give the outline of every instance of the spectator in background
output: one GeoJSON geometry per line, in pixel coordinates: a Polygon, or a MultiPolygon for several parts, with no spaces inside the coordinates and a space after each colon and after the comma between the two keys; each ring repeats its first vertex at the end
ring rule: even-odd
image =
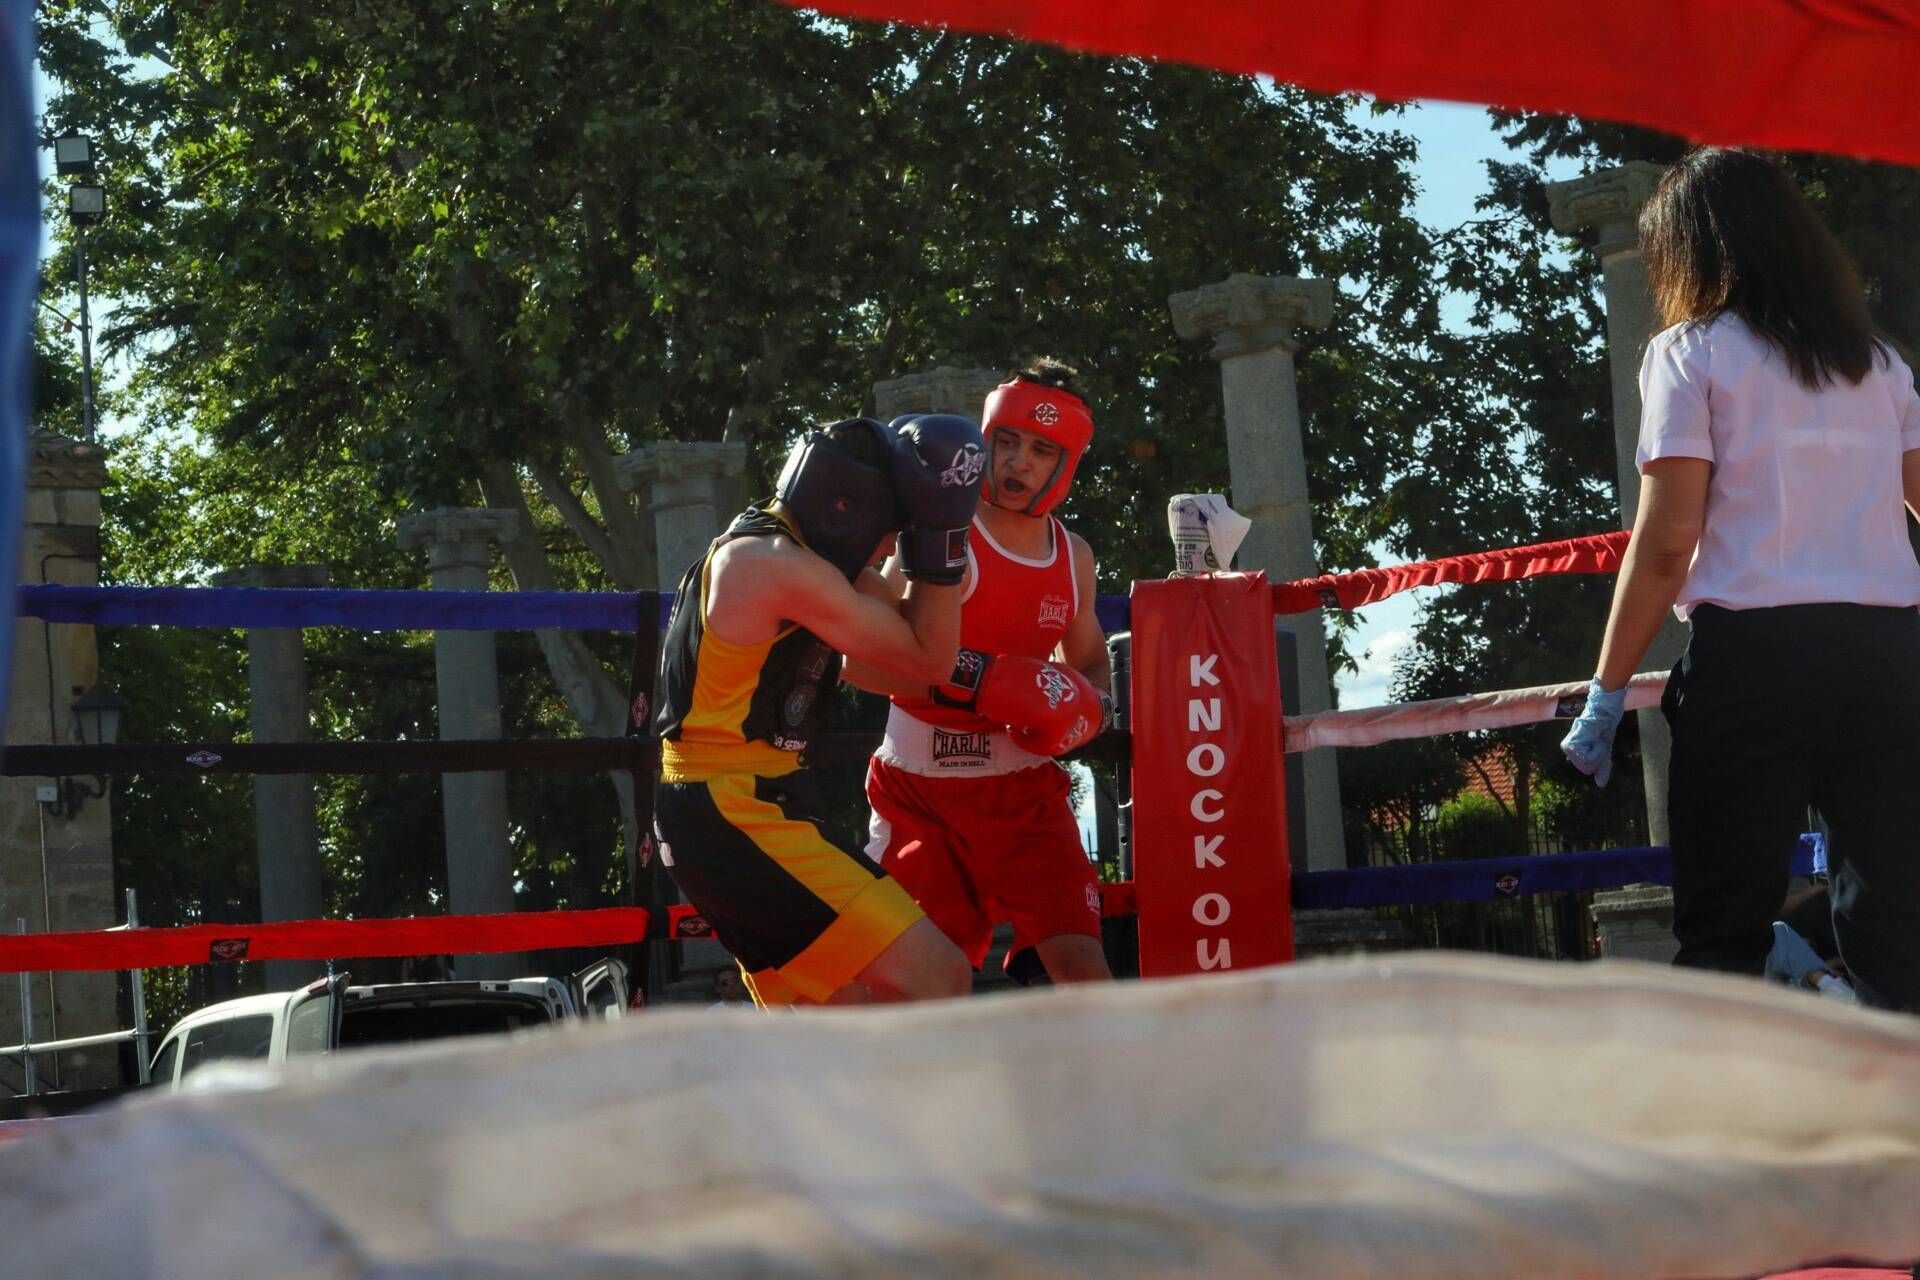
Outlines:
{"type": "Polygon", "coordinates": [[[710,1008],[715,1009],[753,1008],[754,1006],[743,975],[737,966],[729,965],[716,971],[713,983],[715,1002],[710,1008]]]}

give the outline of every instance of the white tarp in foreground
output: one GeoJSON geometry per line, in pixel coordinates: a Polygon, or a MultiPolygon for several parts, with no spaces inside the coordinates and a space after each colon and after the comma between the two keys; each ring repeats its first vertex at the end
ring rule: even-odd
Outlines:
{"type": "Polygon", "coordinates": [[[159,1099],[0,1149],[0,1257],[7,1275],[151,1277],[422,1277],[1240,1275],[1486,1280],[1501,1276],[1708,1280],[1836,1257],[1920,1258],[1920,1024],[1741,981],[1629,965],[1555,966],[1456,955],[1309,964],[1277,971],[871,1012],[776,1017],[694,1011],[508,1044],[334,1061],[269,1091],[159,1099]]]}

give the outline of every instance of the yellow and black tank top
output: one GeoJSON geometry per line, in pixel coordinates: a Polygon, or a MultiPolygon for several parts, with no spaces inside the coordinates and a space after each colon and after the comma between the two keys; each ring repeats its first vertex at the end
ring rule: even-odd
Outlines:
{"type": "Polygon", "coordinates": [[[805,629],[790,623],[766,643],[737,645],[711,634],[706,624],[709,566],[715,551],[727,541],[745,537],[798,536],[774,504],[771,509],[750,506],[682,577],[662,645],[653,726],[662,743],[662,780],[671,782],[700,780],[738,772],[774,777],[800,768],[799,755],[821,728],[839,678],[843,656],[805,629]]]}

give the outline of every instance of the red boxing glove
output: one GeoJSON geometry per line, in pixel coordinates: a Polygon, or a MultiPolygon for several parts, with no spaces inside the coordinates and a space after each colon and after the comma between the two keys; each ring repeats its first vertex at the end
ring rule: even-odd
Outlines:
{"type": "Polygon", "coordinates": [[[1015,655],[991,656],[963,649],[954,682],[936,691],[936,701],[976,711],[982,717],[1008,725],[1013,742],[1029,752],[1052,757],[1066,754],[1096,737],[1108,725],[1110,700],[1078,671],[1064,665],[1015,655]]]}

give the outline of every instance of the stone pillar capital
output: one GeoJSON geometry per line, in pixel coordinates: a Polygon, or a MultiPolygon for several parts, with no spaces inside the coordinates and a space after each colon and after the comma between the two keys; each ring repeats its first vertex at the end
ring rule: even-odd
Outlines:
{"type": "Polygon", "coordinates": [[[720,483],[743,473],[747,459],[745,442],[656,441],[615,458],[616,475],[623,490],[646,494],[648,509],[655,511],[669,510],[687,506],[715,504],[720,483]]]}
{"type": "Polygon", "coordinates": [[[952,413],[979,421],[986,397],[1005,379],[1002,373],[991,369],[938,366],[933,369],[873,383],[872,389],[877,417],[884,421],[909,413],[952,413]]]}
{"type": "Polygon", "coordinates": [[[1332,281],[1286,277],[1263,277],[1237,272],[1225,281],[1169,296],[1168,303],[1177,335],[1185,339],[1214,338],[1213,358],[1220,360],[1276,348],[1289,352],[1297,350],[1296,328],[1321,328],[1331,323],[1335,292],[1332,281]]]}
{"type": "Polygon", "coordinates": [[[316,589],[330,586],[330,571],[328,566],[319,564],[252,564],[216,573],[211,580],[213,586],[227,588],[273,588],[316,589]]]}
{"type": "Polygon", "coordinates": [[[398,521],[398,541],[401,549],[410,550],[425,546],[429,551],[429,572],[453,568],[489,568],[492,543],[506,544],[522,535],[520,516],[513,510],[482,508],[441,508],[404,517],[398,521]]]}
{"type": "Polygon", "coordinates": [[[1596,232],[1596,249],[1602,258],[1638,247],[1638,216],[1656,187],[1666,168],[1647,161],[1633,161],[1621,166],[1601,170],[1581,178],[1547,184],[1551,221],[1556,230],[1572,235],[1591,228],[1596,232]]]}
{"type": "Polygon", "coordinates": [[[62,553],[83,552],[98,557],[97,531],[102,519],[100,492],[107,480],[106,451],[97,444],[77,440],[43,430],[35,430],[29,440],[27,466],[26,524],[46,528],[60,528],[67,543],[60,548],[62,553]]]}
{"type": "Polygon", "coordinates": [[[32,433],[29,443],[28,484],[30,488],[101,489],[107,482],[106,451],[99,445],[62,436],[42,428],[32,433]]]}

